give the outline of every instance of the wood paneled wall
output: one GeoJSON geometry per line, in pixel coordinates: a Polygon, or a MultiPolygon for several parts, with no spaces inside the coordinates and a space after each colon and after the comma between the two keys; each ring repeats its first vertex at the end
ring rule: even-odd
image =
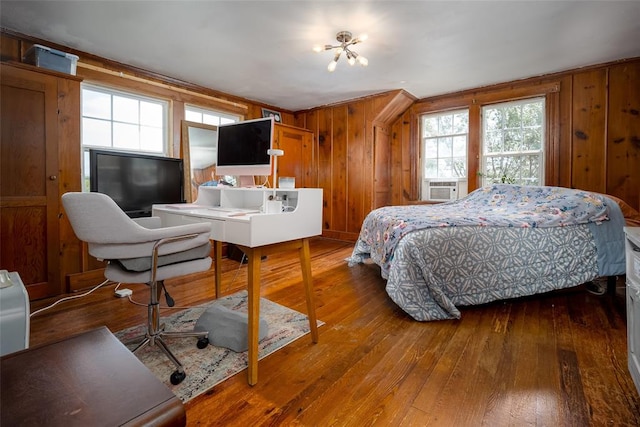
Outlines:
{"type": "Polygon", "coordinates": [[[2,60],[19,60],[23,52],[34,43],[41,43],[80,55],[78,74],[88,81],[132,89],[170,99],[172,107],[172,142],[174,153],[179,153],[180,129],[185,103],[243,114],[247,118],[261,117],[262,107],[282,111],[283,123],[308,129],[314,132],[317,158],[306,160],[313,169],[308,175],[317,178],[315,185],[324,189],[323,218],[323,236],[355,241],[365,215],[374,208],[386,204],[410,204],[419,198],[419,146],[418,119],[422,113],[467,107],[470,112],[469,157],[469,191],[479,186],[475,172],[479,167],[480,131],[481,127],[480,112],[483,104],[544,95],[547,100],[547,137],[546,184],[586,189],[613,194],[640,210],[640,58],[592,67],[419,100],[401,90],[295,113],[281,110],[276,106],[262,105],[221,92],[174,80],[25,36],[1,33],[2,60]],[[119,77],[121,71],[130,78],[119,77]]]}
{"type": "Polygon", "coordinates": [[[177,120],[178,127],[174,125],[175,132],[171,140],[179,142],[180,134],[180,128],[179,124],[184,115],[184,104],[190,104],[205,108],[209,108],[242,115],[245,119],[262,118],[262,108],[278,111],[282,113],[282,123],[291,125],[295,124],[293,112],[281,109],[276,106],[258,103],[214,89],[202,87],[183,81],[96,56],[90,53],[79,51],[41,39],[22,34],[0,29],[0,61],[8,61],[21,62],[24,54],[33,44],[40,44],[80,56],[76,74],[86,81],[110,86],[123,89],[129,89],[166,99],[172,102],[172,112],[174,124],[177,120]]]}
{"type": "MultiPolygon", "coordinates": [[[[293,112],[280,110],[273,106],[260,104],[214,90],[195,86],[107,60],[45,41],[27,36],[4,31],[0,31],[0,60],[4,62],[19,62],[28,48],[37,43],[78,55],[80,59],[77,68],[77,77],[85,82],[141,93],[167,100],[170,106],[170,126],[169,141],[171,152],[174,157],[180,157],[181,122],[184,118],[185,103],[241,115],[248,119],[262,117],[262,107],[281,111],[283,123],[292,125],[294,121],[293,112]]],[[[102,274],[85,273],[104,267],[102,263],[89,256],[86,250],[76,237],[67,221],[63,221],[60,232],[61,266],[62,283],[67,282],[67,287],[65,291],[82,289],[101,280],[102,274]]],[[[64,188],[60,187],[60,193],[81,190],[81,147],[76,143],[80,138],[65,138],[64,129],[73,126],[79,130],[80,126],[80,113],[79,108],[75,117],[65,117],[61,119],[62,124],[59,145],[60,159],[60,183],[69,182],[64,188]]],[[[60,103],[73,103],[80,104],[80,92],[76,90],[57,101],[60,103]]]]}
{"type": "Polygon", "coordinates": [[[575,188],[606,193],[620,198],[640,211],[640,58],[617,62],[447,95],[419,100],[392,125],[392,203],[397,204],[409,204],[419,199],[419,116],[424,113],[469,107],[470,114],[469,135],[469,192],[478,186],[475,172],[479,170],[479,155],[481,128],[480,113],[481,105],[542,95],[547,99],[547,125],[546,184],[575,188]]]}
{"type": "Polygon", "coordinates": [[[324,189],[324,236],[350,240],[356,239],[363,220],[368,212],[390,200],[390,204],[410,204],[418,201],[420,192],[419,171],[420,159],[419,116],[423,113],[465,108],[470,111],[469,157],[469,192],[480,185],[476,173],[480,168],[481,105],[540,96],[546,99],[546,137],[545,184],[584,189],[615,195],[640,211],[640,58],[617,62],[425,99],[398,107],[391,93],[296,113],[296,125],[312,130],[317,136],[318,152],[318,186],[324,189]],[[390,159],[380,157],[375,135],[389,136],[390,159]],[[390,177],[386,176],[380,162],[390,165],[390,177]],[[379,192],[381,185],[388,186],[389,196],[379,192]]]}
{"type": "Polygon", "coordinates": [[[640,211],[640,60],[625,64],[620,64],[608,67],[608,84],[607,89],[608,105],[605,130],[606,134],[604,168],[606,175],[606,192],[619,197],[631,204],[640,211]]]}
{"type": "Polygon", "coordinates": [[[337,239],[356,240],[364,218],[372,209],[388,202],[390,168],[391,164],[387,153],[376,153],[376,147],[381,145],[381,150],[389,151],[388,133],[390,124],[416,100],[402,89],[331,106],[323,107],[296,114],[296,125],[310,130],[316,135],[318,158],[318,187],[323,188],[323,236],[337,239]]]}

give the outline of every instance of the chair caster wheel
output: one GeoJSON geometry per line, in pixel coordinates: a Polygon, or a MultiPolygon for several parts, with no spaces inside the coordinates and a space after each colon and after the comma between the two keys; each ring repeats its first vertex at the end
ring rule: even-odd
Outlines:
{"type": "Polygon", "coordinates": [[[199,349],[203,349],[207,347],[209,343],[209,341],[207,337],[202,338],[198,339],[197,344],[197,348],[199,349]]]}
{"type": "Polygon", "coordinates": [[[184,372],[175,371],[170,375],[170,380],[171,384],[176,385],[180,384],[186,377],[186,373],[184,372]]]}

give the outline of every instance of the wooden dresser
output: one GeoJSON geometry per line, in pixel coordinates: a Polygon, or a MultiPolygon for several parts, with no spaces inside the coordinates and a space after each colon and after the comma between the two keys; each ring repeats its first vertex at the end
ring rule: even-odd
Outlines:
{"type": "Polygon", "coordinates": [[[9,354],[1,358],[1,375],[0,426],[117,426],[124,425],[185,426],[186,414],[182,402],[158,379],[106,328],[102,327],[82,334],[46,345],[9,354]]]}

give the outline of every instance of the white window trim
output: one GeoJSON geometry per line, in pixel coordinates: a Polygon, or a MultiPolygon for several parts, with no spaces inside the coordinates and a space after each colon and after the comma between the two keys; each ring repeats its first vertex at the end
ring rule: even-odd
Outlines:
{"type": "Polygon", "coordinates": [[[202,107],[192,104],[185,104],[184,108],[185,110],[185,117],[187,109],[198,112],[202,114],[208,114],[215,115],[221,118],[223,118],[237,122],[243,121],[244,117],[241,115],[230,113],[224,111],[218,110],[202,107]]]}
{"type": "MultiPolygon", "coordinates": [[[[85,157],[91,148],[103,150],[109,150],[123,152],[135,152],[152,155],[163,156],[170,156],[172,151],[170,146],[169,139],[170,130],[169,128],[171,108],[170,101],[164,98],[158,98],[119,89],[108,86],[85,82],[81,82],[81,89],[80,117],[81,123],[81,161],[82,187],[83,191],[88,191],[88,187],[85,182],[89,175],[85,167],[85,157]],[[138,100],[146,100],[152,102],[159,102],[163,104],[163,149],[162,153],[153,151],[139,150],[127,150],[122,148],[110,146],[109,147],[85,144],[84,137],[82,133],[82,119],[84,118],[82,100],[82,90],[87,89],[105,93],[112,95],[117,95],[138,100]]],[[[111,115],[113,118],[113,111],[111,115]]]]}
{"type": "MultiPolygon", "coordinates": [[[[427,178],[425,175],[425,164],[426,160],[425,145],[425,141],[426,137],[424,135],[423,125],[425,116],[438,117],[448,115],[454,115],[460,113],[467,113],[467,118],[469,115],[469,108],[463,108],[459,109],[425,113],[420,115],[420,139],[421,147],[420,145],[421,155],[421,174],[422,181],[435,180],[445,180],[450,181],[454,180],[458,181],[467,180],[469,172],[467,169],[466,176],[462,177],[452,178],[433,177],[427,178]]],[[[447,137],[466,136],[466,142],[465,161],[468,167],[469,143],[469,130],[467,127],[467,132],[462,134],[452,134],[446,135],[447,137]]]]}
{"type": "MultiPolygon", "coordinates": [[[[81,93],[84,88],[113,95],[118,95],[124,97],[128,97],[137,100],[143,100],[151,102],[155,102],[163,104],[163,153],[153,151],[139,150],[128,150],[117,147],[94,146],[89,144],[85,144],[84,140],[81,141],[83,151],[93,148],[105,150],[124,151],[140,152],[146,154],[162,156],[171,156],[171,149],[169,141],[169,135],[170,131],[169,127],[170,101],[164,98],[150,96],[107,86],[83,82],[81,85],[81,93]]],[[[80,107],[81,115],[81,120],[85,117],[83,114],[82,102],[80,107]]],[[[111,123],[118,121],[110,120],[111,123]]]]}
{"type": "Polygon", "coordinates": [[[469,136],[469,127],[467,127],[467,132],[463,134],[454,134],[446,135],[449,137],[462,136],[466,136],[465,156],[466,174],[464,177],[446,178],[441,177],[435,178],[431,177],[429,178],[425,176],[425,164],[426,160],[425,145],[425,139],[423,126],[425,116],[436,117],[447,115],[453,115],[461,113],[467,113],[468,119],[470,115],[470,109],[467,107],[450,110],[436,111],[422,113],[419,117],[420,153],[420,185],[419,189],[420,195],[420,200],[435,200],[442,201],[439,199],[434,199],[430,197],[430,182],[456,182],[455,198],[461,198],[468,194],[469,136]]]}
{"type": "Polygon", "coordinates": [[[485,132],[484,109],[499,106],[521,105],[539,101],[543,102],[543,112],[546,113],[547,105],[547,101],[545,96],[534,96],[534,97],[510,101],[499,102],[490,104],[482,105],[480,111],[481,127],[480,154],[480,169],[481,173],[480,180],[482,186],[490,185],[491,183],[486,182],[486,168],[487,164],[486,159],[489,157],[498,157],[503,156],[514,157],[535,154],[539,154],[539,162],[540,166],[539,179],[539,185],[545,185],[545,164],[547,153],[546,154],[547,143],[546,124],[546,114],[543,114],[541,128],[543,139],[540,150],[513,151],[485,153],[485,132]]]}

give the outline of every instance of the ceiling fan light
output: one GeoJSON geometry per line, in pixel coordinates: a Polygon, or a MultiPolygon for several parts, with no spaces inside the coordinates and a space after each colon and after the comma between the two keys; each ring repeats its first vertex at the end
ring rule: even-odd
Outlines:
{"type": "Polygon", "coordinates": [[[352,56],[348,58],[348,61],[349,65],[354,66],[356,62],[356,58],[352,56]]]}
{"type": "Polygon", "coordinates": [[[368,66],[368,59],[362,56],[358,56],[357,60],[360,65],[364,67],[368,66]]]}
{"type": "Polygon", "coordinates": [[[328,69],[329,72],[331,72],[335,71],[337,65],[337,61],[336,60],[332,60],[328,65],[327,69],[328,69]]]}

